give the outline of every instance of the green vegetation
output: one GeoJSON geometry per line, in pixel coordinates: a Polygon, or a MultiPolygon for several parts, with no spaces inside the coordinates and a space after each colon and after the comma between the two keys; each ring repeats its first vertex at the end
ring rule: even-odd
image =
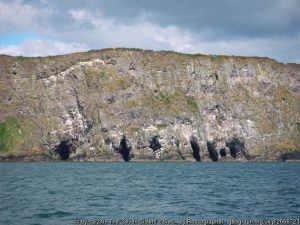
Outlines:
{"type": "Polygon", "coordinates": [[[113,80],[109,80],[103,81],[103,85],[104,91],[114,92],[115,91],[125,90],[131,86],[133,81],[133,78],[129,76],[124,76],[122,77],[112,77],[114,78],[113,80]]]}
{"type": "Polygon", "coordinates": [[[46,58],[48,57],[39,57],[41,56],[35,57],[30,57],[20,56],[16,56],[17,59],[20,60],[36,59],[41,59],[46,58]]]}
{"type": "Polygon", "coordinates": [[[279,140],[276,144],[275,142],[275,148],[283,151],[288,151],[293,150],[295,146],[294,145],[292,141],[290,140],[280,140],[280,143],[279,140]]]}
{"type": "Polygon", "coordinates": [[[163,129],[167,128],[168,125],[166,124],[160,123],[162,124],[156,124],[155,126],[159,129],[163,129]]]}
{"type": "Polygon", "coordinates": [[[279,102],[283,101],[281,100],[288,101],[288,99],[292,99],[292,96],[289,90],[286,86],[283,85],[278,82],[275,91],[274,97],[275,101],[281,101],[279,102]]]}
{"type": "Polygon", "coordinates": [[[101,70],[100,73],[100,78],[105,78],[106,76],[107,75],[105,70],[101,70]]]}
{"type": "Polygon", "coordinates": [[[58,56],[45,56],[41,57],[41,56],[34,57],[20,56],[16,56],[15,58],[19,61],[46,61],[50,59],[55,59],[56,57],[60,57],[58,56]]]}
{"type": "Polygon", "coordinates": [[[297,129],[300,134],[300,123],[297,123],[297,129]]]}
{"type": "MultiPolygon", "coordinates": [[[[173,104],[175,103],[176,105],[175,101],[178,96],[179,96],[179,98],[181,93],[175,93],[175,94],[170,96],[162,93],[160,93],[160,96],[163,102],[167,105],[173,104]]],[[[189,105],[192,110],[193,111],[198,109],[198,108],[195,98],[192,96],[185,96],[186,103],[189,105]]]]}
{"type": "MultiPolygon", "coordinates": [[[[155,51],[148,49],[132,48],[116,47],[118,48],[106,48],[99,50],[102,51],[115,51],[113,50],[118,51],[132,51],[141,52],[150,53],[155,51]]],[[[87,51],[89,52],[100,51],[98,50],[89,50],[91,51],[87,51]]]]}
{"type": "Polygon", "coordinates": [[[192,54],[184,53],[173,51],[166,50],[157,51],[160,53],[171,54],[175,54],[179,56],[182,56],[194,58],[202,56],[206,56],[206,55],[198,53],[199,54],[192,54]]]}
{"type": "Polygon", "coordinates": [[[192,96],[186,96],[186,100],[188,105],[194,110],[197,110],[198,108],[197,104],[194,97],[192,96]]]}
{"type": "Polygon", "coordinates": [[[135,126],[129,126],[131,127],[127,127],[126,130],[127,132],[131,133],[138,132],[140,128],[141,127],[135,126]]]}
{"type": "MultiPolygon", "coordinates": [[[[136,48],[125,48],[119,47],[117,48],[107,48],[99,50],[101,51],[131,51],[147,53],[156,53],[156,52],[164,55],[169,54],[180,56],[189,57],[189,58],[206,57],[210,57],[212,60],[232,58],[237,59],[246,60],[250,59],[261,60],[271,60],[276,62],[276,60],[268,58],[269,57],[251,56],[243,56],[225,55],[205,54],[198,53],[196,54],[191,54],[178,52],[174,51],[166,50],[155,51],[151,50],[147,50],[136,48]]],[[[96,51],[98,50],[91,50],[87,52],[91,52],[96,51]]]]}
{"type": "Polygon", "coordinates": [[[13,150],[20,144],[23,142],[24,138],[24,133],[20,125],[15,117],[7,117],[5,121],[1,123],[0,124],[0,152],[5,152],[13,150]]]}
{"type": "Polygon", "coordinates": [[[212,60],[216,60],[219,59],[219,55],[209,55],[212,60]]]}
{"type": "MultiPolygon", "coordinates": [[[[135,48],[126,48],[118,47],[116,48],[107,48],[96,50],[91,50],[84,52],[80,52],[62,55],[51,55],[43,57],[37,56],[38,57],[34,57],[16,56],[15,58],[21,61],[35,61],[56,60],[67,60],[81,59],[86,56],[86,54],[98,53],[109,52],[130,51],[135,52],[148,53],[152,54],[154,53],[158,53],[164,56],[168,55],[173,56],[194,58],[203,57],[209,57],[213,60],[217,59],[230,58],[245,60],[251,59],[260,60],[270,60],[276,62],[276,60],[267,57],[249,56],[243,56],[221,55],[213,55],[199,54],[201,53],[195,54],[191,54],[165,50],[157,51],[135,48]]],[[[292,63],[287,63],[290,65],[294,65],[298,66],[298,64],[292,63]]],[[[0,55],[0,57],[8,57],[5,55],[0,55]]]]}
{"type": "Polygon", "coordinates": [[[116,79],[116,84],[118,88],[118,90],[126,90],[126,89],[129,85],[130,84],[125,81],[127,80],[122,79],[118,79],[117,81],[116,79]]]}
{"type": "Polygon", "coordinates": [[[172,97],[168,95],[163,94],[165,93],[160,92],[160,96],[163,102],[168,105],[171,103],[171,99],[172,97]]]}
{"type": "Polygon", "coordinates": [[[198,107],[194,97],[190,96],[186,96],[184,92],[180,89],[177,89],[173,92],[164,92],[160,91],[159,93],[152,95],[148,95],[143,98],[136,99],[135,104],[136,105],[144,105],[147,109],[148,112],[153,112],[157,115],[162,115],[160,114],[169,115],[179,115],[184,112],[189,113],[195,113],[198,111],[198,107]]]}
{"type": "Polygon", "coordinates": [[[125,50],[132,51],[136,51],[140,52],[144,50],[143,49],[137,48],[128,48],[116,47],[118,48],[113,48],[113,50],[125,50]]]}

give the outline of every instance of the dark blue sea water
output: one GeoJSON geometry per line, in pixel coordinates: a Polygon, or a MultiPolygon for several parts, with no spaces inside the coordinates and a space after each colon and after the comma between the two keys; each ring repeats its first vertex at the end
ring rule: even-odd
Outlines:
{"type": "Polygon", "coordinates": [[[232,162],[204,163],[163,162],[143,163],[132,162],[104,163],[54,162],[30,163],[0,163],[0,224],[76,224],[76,219],[94,222],[110,222],[110,219],[136,219],[145,224],[145,219],[184,221],[190,219],[196,220],[209,219],[254,219],[277,218],[288,219],[300,217],[300,163],[236,163],[232,162]]]}

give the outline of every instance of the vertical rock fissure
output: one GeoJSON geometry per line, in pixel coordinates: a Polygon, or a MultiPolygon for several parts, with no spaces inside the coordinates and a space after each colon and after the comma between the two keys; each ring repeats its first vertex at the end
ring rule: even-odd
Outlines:
{"type": "Polygon", "coordinates": [[[191,137],[190,141],[191,147],[193,151],[193,156],[196,161],[201,161],[200,152],[200,148],[196,137],[191,137]]]}
{"type": "Polygon", "coordinates": [[[209,155],[212,161],[218,161],[218,152],[217,152],[215,143],[213,142],[208,141],[207,143],[207,147],[208,149],[209,155]]]}
{"type": "Polygon", "coordinates": [[[180,144],[178,139],[175,139],[175,143],[177,152],[179,156],[182,160],[186,160],[185,156],[183,155],[180,149],[179,144],[180,144]]]}
{"type": "Polygon", "coordinates": [[[122,156],[125,162],[126,160],[126,162],[130,161],[130,157],[131,159],[130,155],[131,147],[127,144],[127,140],[125,136],[123,136],[120,142],[119,148],[119,152],[122,156]]]}

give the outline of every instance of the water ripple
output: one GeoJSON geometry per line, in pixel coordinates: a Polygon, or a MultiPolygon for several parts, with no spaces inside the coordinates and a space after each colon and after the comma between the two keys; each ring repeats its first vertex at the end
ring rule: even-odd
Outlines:
{"type": "Polygon", "coordinates": [[[112,163],[82,163],[60,162],[58,163],[0,163],[1,174],[0,179],[0,224],[73,224],[74,219],[117,218],[163,218],[184,219],[189,218],[200,219],[208,219],[221,218],[226,219],[233,218],[294,218],[300,215],[300,163],[170,163],[124,163],[120,162],[112,163]]]}

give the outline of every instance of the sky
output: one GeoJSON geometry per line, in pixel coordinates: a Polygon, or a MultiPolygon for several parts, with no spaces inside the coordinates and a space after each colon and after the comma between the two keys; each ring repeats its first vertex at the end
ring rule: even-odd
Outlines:
{"type": "Polygon", "coordinates": [[[31,56],[41,56],[54,55],[94,49],[125,47],[158,50],[169,50],[187,53],[216,54],[270,57],[282,62],[293,62],[300,63],[300,0],[63,0],[0,0],[0,54],[31,56]]]}

